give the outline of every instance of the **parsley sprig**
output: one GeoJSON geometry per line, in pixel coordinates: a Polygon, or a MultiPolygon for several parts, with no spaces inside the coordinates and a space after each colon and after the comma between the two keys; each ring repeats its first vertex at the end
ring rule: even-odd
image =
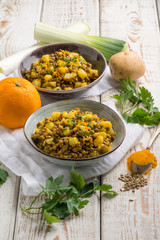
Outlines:
{"type": "Polygon", "coordinates": [[[79,216],[79,210],[85,207],[89,201],[85,198],[90,198],[96,190],[99,190],[105,192],[104,196],[108,198],[113,198],[118,194],[112,190],[112,186],[106,184],[100,185],[100,182],[97,180],[91,181],[93,182],[86,183],[83,177],[74,170],[73,166],[70,173],[70,181],[68,186],[62,186],[64,175],[61,176],[54,179],[51,177],[47,179],[45,187],[41,186],[42,190],[34,199],[31,203],[29,207],[25,209],[21,208],[24,212],[31,214],[40,214],[44,215],[45,219],[48,224],[59,222],[63,219],[72,214],[79,216]],[[42,194],[46,194],[45,195],[44,203],[37,207],[34,207],[34,204],[42,194]]]}
{"type": "Polygon", "coordinates": [[[142,87],[137,88],[136,83],[132,80],[130,78],[126,81],[127,80],[121,80],[121,85],[120,94],[116,94],[111,97],[115,99],[119,102],[120,106],[121,113],[124,119],[129,123],[137,123],[141,125],[155,126],[159,124],[160,122],[160,113],[157,107],[154,107],[154,100],[151,94],[146,88],[142,87]],[[124,107],[126,104],[128,100],[133,105],[125,111],[124,112],[124,107]],[[142,107],[140,107],[134,110],[135,107],[140,104],[141,104],[142,107]],[[132,109],[132,113],[128,114],[129,113],[132,109]]]}
{"type": "MultiPolygon", "coordinates": [[[[0,168],[0,185],[1,185],[6,182],[8,175],[7,171],[5,171],[5,170],[0,168]]],[[[1,166],[1,162],[0,164],[1,166]]]]}

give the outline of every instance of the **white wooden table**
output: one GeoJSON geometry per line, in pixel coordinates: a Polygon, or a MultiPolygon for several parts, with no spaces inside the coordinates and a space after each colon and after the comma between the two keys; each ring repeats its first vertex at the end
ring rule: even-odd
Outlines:
{"type": "MultiPolygon", "coordinates": [[[[146,72],[142,81],[152,92],[155,98],[156,105],[160,106],[159,90],[160,88],[160,42],[159,19],[160,0],[73,0],[0,0],[0,59],[5,57],[34,43],[33,36],[34,22],[40,21],[60,27],[65,27],[77,21],[83,21],[89,24],[92,34],[117,38],[126,40],[132,50],[136,51],[142,58],[146,67],[146,72]]],[[[134,239],[143,240],[147,240],[160,239],[160,165],[148,175],[148,186],[134,193],[128,192],[121,193],[115,198],[111,200],[104,199],[99,194],[95,195],[90,199],[90,203],[82,210],[79,217],[72,217],[51,227],[47,226],[44,222],[44,219],[38,216],[28,216],[22,213],[20,209],[20,205],[27,206],[33,198],[24,196],[21,189],[21,179],[7,169],[9,173],[9,177],[7,181],[0,189],[0,240],[32,240],[41,240],[43,239],[52,240],[117,240],[121,239],[130,240],[134,239]],[[130,203],[129,199],[135,200],[130,203]]],[[[118,179],[120,173],[127,173],[126,160],[130,153],[143,148],[147,143],[152,133],[153,129],[145,129],[144,135],[140,143],[130,151],[114,169],[107,174],[100,177],[101,183],[106,182],[111,184],[118,192],[122,184],[118,179]]],[[[160,138],[158,136],[151,149],[159,161],[160,157],[159,145],[160,147],[160,138]]],[[[111,91],[92,99],[103,102],[109,99],[111,91]]]]}

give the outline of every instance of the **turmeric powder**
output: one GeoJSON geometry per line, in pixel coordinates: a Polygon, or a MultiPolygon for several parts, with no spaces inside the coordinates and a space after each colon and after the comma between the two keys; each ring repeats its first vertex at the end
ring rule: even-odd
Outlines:
{"type": "Polygon", "coordinates": [[[138,151],[130,155],[127,160],[127,167],[129,171],[133,172],[132,166],[132,162],[133,162],[138,165],[144,166],[149,164],[152,163],[152,165],[150,169],[144,173],[145,175],[149,173],[151,170],[152,169],[156,167],[157,165],[157,160],[154,154],[150,152],[150,150],[148,149],[144,149],[146,150],[138,151]]]}

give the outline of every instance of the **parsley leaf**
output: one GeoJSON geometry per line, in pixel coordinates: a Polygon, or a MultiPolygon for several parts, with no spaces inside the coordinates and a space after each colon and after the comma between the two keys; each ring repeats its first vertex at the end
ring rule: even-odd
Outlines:
{"type": "Polygon", "coordinates": [[[83,177],[81,177],[83,176],[74,171],[74,167],[73,166],[70,172],[70,180],[73,185],[75,185],[75,186],[77,189],[78,190],[82,189],[85,185],[85,182],[83,177]]]}
{"type": "Polygon", "coordinates": [[[62,221],[60,220],[56,217],[54,216],[50,216],[52,215],[48,214],[46,210],[44,210],[43,214],[45,217],[47,224],[55,223],[60,222],[62,221]]]}
{"type": "Polygon", "coordinates": [[[8,175],[7,171],[5,171],[5,170],[0,168],[0,185],[1,185],[6,182],[8,175]]]}

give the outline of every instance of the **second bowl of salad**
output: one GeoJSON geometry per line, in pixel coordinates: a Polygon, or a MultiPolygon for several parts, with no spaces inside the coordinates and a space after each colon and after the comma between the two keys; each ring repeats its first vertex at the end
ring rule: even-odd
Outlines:
{"type": "Polygon", "coordinates": [[[104,75],[106,68],[107,64],[105,58],[99,51],[92,47],[83,44],[75,43],[56,43],[43,46],[35,50],[24,58],[19,65],[19,73],[20,77],[24,78],[30,81],[39,91],[52,94],[54,98],[59,99],[63,99],[76,97],[90,88],[97,84],[104,75]]]}

